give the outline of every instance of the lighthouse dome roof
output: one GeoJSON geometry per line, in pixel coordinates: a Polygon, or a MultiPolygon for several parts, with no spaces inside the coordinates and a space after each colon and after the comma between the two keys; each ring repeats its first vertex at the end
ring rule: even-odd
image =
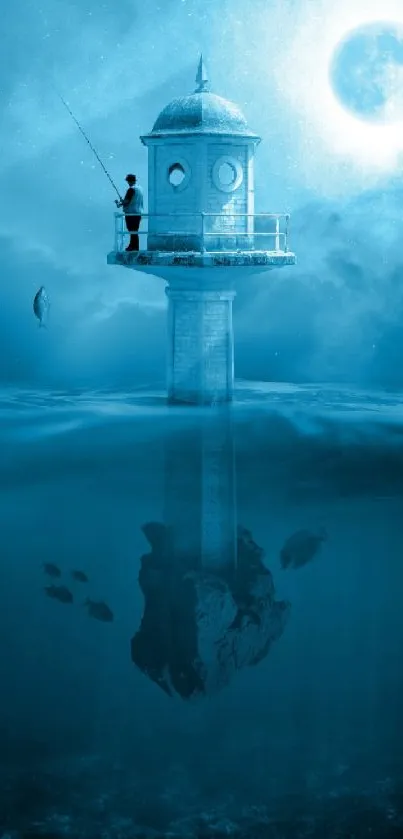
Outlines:
{"type": "Polygon", "coordinates": [[[211,92],[206,67],[201,56],[196,77],[197,86],[195,91],[189,95],[173,99],[162,110],[157,118],[151,132],[143,139],[173,135],[205,134],[234,135],[259,139],[248,127],[245,117],[238,105],[216,94],[211,92]]]}
{"type": "Polygon", "coordinates": [[[162,109],[152,129],[152,134],[185,132],[197,133],[202,132],[224,134],[250,134],[245,117],[237,105],[209,91],[200,91],[184,97],[174,99],[162,109]]]}

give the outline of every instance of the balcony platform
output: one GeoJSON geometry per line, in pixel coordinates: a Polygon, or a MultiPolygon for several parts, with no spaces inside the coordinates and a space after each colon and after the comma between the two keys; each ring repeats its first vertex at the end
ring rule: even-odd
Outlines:
{"type": "Polygon", "coordinates": [[[281,251],[263,251],[251,250],[194,252],[188,251],[173,251],[167,252],[154,250],[150,251],[129,251],[113,250],[107,256],[107,264],[112,265],[118,265],[149,273],[159,273],[157,268],[187,268],[192,269],[252,268],[254,273],[258,270],[267,270],[284,266],[290,266],[295,264],[296,258],[294,253],[281,251]]]}

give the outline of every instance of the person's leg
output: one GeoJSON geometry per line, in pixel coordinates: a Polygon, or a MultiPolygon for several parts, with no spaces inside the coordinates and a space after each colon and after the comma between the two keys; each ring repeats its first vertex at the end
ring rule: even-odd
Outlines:
{"type": "Polygon", "coordinates": [[[130,246],[131,250],[139,251],[139,237],[137,232],[139,228],[141,220],[141,216],[139,215],[137,216],[133,216],[131,220],[132,222],[132,231],[136,234],[131,236],[130,246]]]}
{"type": "MultiPolygon", "coordinates": [[[[129,216],[125,215],[125,221],[127,230],[131,233],[133,229],[133,216],[129,216]]],[[[134,249],[132,247],[132,239],[133,237],[131,235],[129,244],[125,249],[126,251],[134,249]]]]}
{"type": "Polygon", "coordinates": [[[139,251],[139,237],[137,234],[141,220],[141,216],[125,216],[127,229],[131,234],[130,238],[130,242],[126,250],[131,251],[139,251]]]}
{"type": "Polygon", "coordinates": [[[137,233],[140,225],[141,219],[140,214],[135,216],[125,216],[126,225],[127,229],[131,234],[130,238],[130,242],[126,250],[129,251],[139,251],[139,237],[137,233]]]}

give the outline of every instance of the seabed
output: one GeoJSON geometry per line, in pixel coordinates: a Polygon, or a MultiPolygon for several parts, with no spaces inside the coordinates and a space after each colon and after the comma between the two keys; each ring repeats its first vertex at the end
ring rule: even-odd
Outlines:
{"type": "MultiPolygon", "coordinates": [[[[89,756],[48,762],[42,766],[4,767],[0,773],[3,800],[0,809],[0,839],[64,839],[226,839],[365,839],[399,839],[403,834],[403,777],[392,782],[389,775],[397,775],[391,764],[387,775],[369,783],[366,766],[344,767],[333,773],[333,782],[313,770],[306,775],[312,789],[270,797],[270,793],[257,801],[248,801],[249,796],[236,789],[228,796],[220,795],[220,778],[216,777],[216,791],[203,798],[197,783],[193,785],[187,767],[176,764],[164,770],[135,771],[117,760],[89,756]]],[[[269,785],[273,771],[266,777],[269,785]]]]}

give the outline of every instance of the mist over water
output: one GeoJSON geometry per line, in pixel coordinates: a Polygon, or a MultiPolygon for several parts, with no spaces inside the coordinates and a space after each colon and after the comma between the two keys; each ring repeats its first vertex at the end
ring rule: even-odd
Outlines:
{"type": "MultiPolygon", "coordinates": [[[[0,827],[13,836],[131,837],[136,836],[265,836],[269,837],[398,836],[403,827],[403,769],[401,753],[402,644],[401,577],[403,460],[402,452],[403,418],[398,395],[329,387],[245,384],[238,387],[232,417],[236,462],[237,523],[250,530],[273,577],[277,598],[291,602],[290,615],[283,633],[260,663],[241,671],[217,695],[191,702],[169,697],[135,667],[130,657],[130,640],[140,625],[144,604],[138,581],[141,557],[148,549],[141,527],[147,521],[164,521],[166,482],[165,457],[170,438],[180,438],[191,465],[194,430],[204,411],[167,408],[161,393],[3,391],[0,430],[2,564],[0,593],[1,673],[0,776],[0,827]],[[326,528],[328,537],[310,563],[294,571],[281,568],[280,549],[295,530],[326,528]],[[76,601],[70,606],[45,597],[42,562],[56,562],[76,601]],[[111,625],[90,619],[84,605],[86,597],[107,602],[116,617],[111,625]],[[68,575],[76,567],[85,571],[90,582],[81,585],[68,575]]],[[[185,511],[190,499],[178,498],[185,511]]],[[[219,409],[213,422],[221,423],[219,409]]]]}

